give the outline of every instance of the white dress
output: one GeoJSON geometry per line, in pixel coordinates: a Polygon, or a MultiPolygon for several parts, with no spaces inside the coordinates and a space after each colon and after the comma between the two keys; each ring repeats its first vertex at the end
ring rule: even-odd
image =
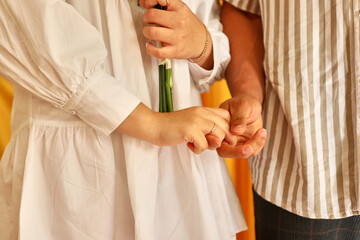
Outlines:
{"type": "MultiPolygon", "coordinates": [[[[220,240],[235,239],[235,234],[246,228],[240,205],[223,159],[218,158],[216,151],[208,151],[196,156],[183,144],[172,147],[161,147],[114,132],[115,128],[127,117],[140,102],[157,111],[158,107],[158,82],[157,61],[146,54],[141,19],[144,10],[138,6],[136,0],[75,0],[71,1],[51,0],[1,0],[0,5],[0,74],[14,84],[14,97],[12,117],[12,136],[0,164],[0,240],[24,239],[37,240],[63,239],[67,240],[82,239],[193,240],[220,240]]],[[[185,60],[173,60],[174,110],[201,104],[200,91],[205,90],[216,79],[220,79],[229,60],[229,45],[219,22],[219,7],[216,1],[202,0],[193,1],[187,0],[187,4],[209,28],[214,44],[214,70],[207,71],[185,60]]]]}

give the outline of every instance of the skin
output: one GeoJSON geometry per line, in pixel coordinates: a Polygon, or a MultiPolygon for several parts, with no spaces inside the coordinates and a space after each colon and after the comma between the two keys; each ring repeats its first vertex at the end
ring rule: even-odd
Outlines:
{"type": "MultiPolygon", "coordinates": [[[[260,17],[239,11],[225,2],[222,11],[222,19],[225,34],[229,37],[232,59],[226,72],[226,78],[232,97],[219,106],[229,111],[231,116],[230,125],[230,132],[238,136],[236,145],[224,138],[220,138],[214,134],[208,134],[201,140],[202,144],[198,146],[194,143],[193,151],[198,152],[203,147],[216,148],[221,140],[221,147],[216,149],[221,157],[244,158],[257,155],[264,146],[267,135],[266,130],[262,128],[262,103],[264,96],[264,74],[262,66],[264,51],[262,40],[262,26],[260,17]]],[[[171,0],[166,12],[152,8],[157,4],[165,6],[169,3],[165,0],[140,0],[140,4],[148,9],[144,15],[143,21],[149,25],[143,28],[144,35],[151,40],[163,42],[163,47],[155,47],[149,42],[146,47],[149,55],[159,58],[198,58],[202,51],[201,43],[206,37],[206,31],[201,31],[203,25],[184,3],[178,0],[171,0]]],[[[203,60],[197,64],[210,70],[213,65],[212,52],[212,42],[203,60]]]]}
{"type": "Polygon", "coordinates": [[[211,37],[209,39],[208,47],[203,58],[199,62],[198,60],[204,48],[206,39],[206,30],[203,24],[189,8],[186,4],[179,0],[170,0],[170,3],[166,11],[153,8],[158,3],[166,7],[166,0],[140,0],[140,4],[148,9],[144,14],[143,19],[144,23],[149,24],[143,28],[143,35],[150,40],[162,42],[163,46],[161,47],[156,47],[149,41],[146,48],[148,54],[154,57],[159,58],[184,59],[192,59],[200,66],[209,70],[213,68],[213,47],[211,37]]]}
{"type": "MultiPolygon", "coordinates": [[[[236,145],[236,137],[230,133],[229,128],[230,116],[228,111],[220,108],[216,108],[194,107],[170,113],[158,113],[151,110],[141,103],[137,107],[121,124],[116,130],[120,132],[139,139],[144,140],[159,146],[170,146],[186,142],[190,150],[197,154],[202,152],[207,149],[215,149],[221,146],[221,143],[225,141],[230,145],[236,145]],[[212,133],[213,126],[216,126],[214,131],[212,133]]],[[[204,26],[200,21],[182,1],[178,0],[172,0],[166,11],[152,8],[158,3],[164,6],[167,4],[166,0],[152,1],[154,0],[141,0],[140,4],[147,9],[143,17],[143,21],[148,25],[143,28],[143,33],[149,40],[162,42],[162,47],[156,47],[149,41],[146,47],[147,53],[153,57],[160,58],[193,59],[197,64],[206,69],[213,69],[213,54],[211,37],[206,53],[200,62],[196,60],[202,55],[206,38],[206,31],[204,26]]]]}
{"type": "Polygon", "coordinates": [[[263,69],[264,49],[262,40],[263,34],[261,19],[259,16],[243,12],[237,9],[225,1],[222,10],[221,20],[224,28],[224,32],[229,38],[232,59],[226,71],[226,77],[229,88],[233,97],[221,104],[221,107],[229,111],[231,116],[230,127],[230,132],[238,136],[238,142],[236,146],[229,145],[225,141],[217,150],[220,156],[224,157],[239,158],[246,158],[257,155],[261,151],[265,144],[267,134],[266,130],[262,127],[263,123],[261,114],[264,95],[264,73],[263,69]]]}
{"type": "MultiPolygon", "coordinates": [[[[224,27],[224,32],[229,37],[232,59],[226,72],[226,77],[228,85],[232,95],[232,98],[222,103],[220,107],[229,111],[231,116],[230,125],[230,132],[237,136],[237,145],[230,144],[226,141],[221,141],[221,147],[216,149],[221,157],[242,158],[246,158],[257,155],[264,146],[267,135],[266,129],[262,128],[263,123],[261,114],[264,95],[264,73],[262,65],[264,54],[264,49],[262,41],[262,30],[261,17],[243,12],[224,2],[221,21],[224,27]]],[[[193,34],[196,33],[201,33],[200,25],[196,20],[190,24],[185,24],[186,19],[192,19],[192,13],[187,10],[185,4],[178,0],[169,0],[171,1],[167,11],[163,11],[152,9],[156,4],[167,5],[167,0],[140,0],[141,5],[148,9],[144,16],[144,23],[156,24],[160,25],[156,27],[153,26],[144,28],[144,35],[150,39],[164,42],[164,48],[155,48],[152,44],[148,44],[147,51],[151,56],[165,58],[191,58],[195,57],[186,52],[182,51],[184,46],[191,46],[191,52],[197,54],[201,51],[201,47],[197,47],[199,42],[201,43],[201,34],[193,34]],[[169,33],[179,30],[183,35],[177,35],[179,38],[172,39],[169,33]],[[187,39],[186,44],[181,46],[180,39],[187,39]],[[186,18],[177,17],[179,16],[189,16],[186,18]]],[[[209,147],[216,148],[219,144],[220,139],[213,135],[206,135],[209,147]]],[[[205,63],[197,63],[202,67],[210,69],[214,63],[207,64],[212,53],[207,53],[205,63]]]]}
{"type": "Polygon", "coordinates": [[[146,141],[159,146],[170,146],[180,144],[186,142],[190,150],[197,154],[198,154],[209,148],[215,148],[209,145],[206,136],[210,135],[220,140],[219,143],[224,140],[233,145],[236,143],[236,137],[229,132],[229,124],[230,116],[228,110],[217,108],[193,107],[169,113],[161,113],[155,112],[146,107],[144,104],[140,103],[130,115],[121,123],[117,129],[118,132],[146,141]],[[215,131],[211,132],[215,122],[216,126],[215,131]]]}

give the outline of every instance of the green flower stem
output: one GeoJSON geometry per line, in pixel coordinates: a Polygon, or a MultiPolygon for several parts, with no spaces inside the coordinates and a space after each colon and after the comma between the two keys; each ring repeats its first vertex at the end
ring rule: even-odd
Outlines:
{"type": "MultiPolygon", "coordinates": [[[[159,112],[173,112],[172,85],[173,87],[172,77],[171,60],[169,59],[158,59],[159,79],[159,112]]],[[[166,6],[162,6],[158,4],[154,7],[162,10],[166,10],[166,6]]],[[[157,42],[155,43],[157,47],[161,47],[162,46],[162,42],[157,42]]]]}
{"type": "Polygon", "coordinates": [[[163,83],[162,85],[163,79],[163,73],[162,75],[164,65],[158,65],[159,77],[159,112],[164,112],[163,107],[164,109],[163,105],[162,96],[163,83]]]}
{"type": "Polygon", "coordinates": [[[165,84],[166,86],[166,64],[164,63],[160,64],[159,65],[159,102],[160,106],[159,107],[159,112],[167,112],[166,93],[165,84]]]}
{"type": "Polygon", "coordinates": [[[166,59],[166,71],[165,69],[166,77],[165,85],[166,95],[166,102],[167,112],[173,112],[173,108],[172,93],[172,85],[173,87],[172,76],[171,61],[170,59],[166,59]]]}

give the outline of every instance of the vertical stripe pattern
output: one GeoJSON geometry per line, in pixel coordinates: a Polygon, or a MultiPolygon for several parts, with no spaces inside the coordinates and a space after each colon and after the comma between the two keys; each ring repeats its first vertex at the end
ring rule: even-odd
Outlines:
{"type": "Polygon", "coordinates": [[[267,200],[285,209],[301,216],[313,218],[340,218],[359,214],[360,206],[360,81],[360,0],[227,0],[240,9],[261,15],[263,24],[265,53],[264,65],[266,77],[263,118],[265,127],[268,131],[268,139],[263,151],[257,156],[249,160],[255,191],[267,200]]]}

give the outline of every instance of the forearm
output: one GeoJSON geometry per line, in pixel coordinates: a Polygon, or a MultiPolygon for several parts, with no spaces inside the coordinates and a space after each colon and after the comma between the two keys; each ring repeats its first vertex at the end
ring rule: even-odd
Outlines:
{"type": "Polygon", "coordinates": [[[116,130],[119,132],[132,137],[149,142],[154,144],[158,144],[158,136],[157,131],[158,127],[157,125],[159,121],[159,113],[153,111],[147,107],[142,103],[140,103],[128,117],[120,124],[116,130]]]}
{"type": "Polygon", "coordinates": [[[195,153],[200,153],[209,147],[214,149],[219,146],[224,139],[233,146],[236,142],[236,137],[231,134],[229,130],[229,124],[228,122],[230,118],[229,112],[223,109],[217,108],[194,107],[168,113],[161,113],[155,112],[145,106],[144,104],[140,103],[128,117],[118,126],[117,131],[123,134],[142,140],[146,141],[159,146],[171,146],[187,142],[190,149],[195,153]],[[205,135],[210,135],[212,135],[219,140],[219,144],[215,147],[213,146],[209,146],[205,135]]]}
{"type": "Polygon", "coordinates": [[[226,71],[226,79],[230,90],[233,97],[242,94],[249,94],[257,98],[262,103],[264,96],[264,75],[263,66],[264,50],[261,18],[259,16],[243,12],[237,9],[228,3],[224,2],[221,18],[224,28],[224,33],[229,37],[231,57],[230,63],[226,71]]]}

